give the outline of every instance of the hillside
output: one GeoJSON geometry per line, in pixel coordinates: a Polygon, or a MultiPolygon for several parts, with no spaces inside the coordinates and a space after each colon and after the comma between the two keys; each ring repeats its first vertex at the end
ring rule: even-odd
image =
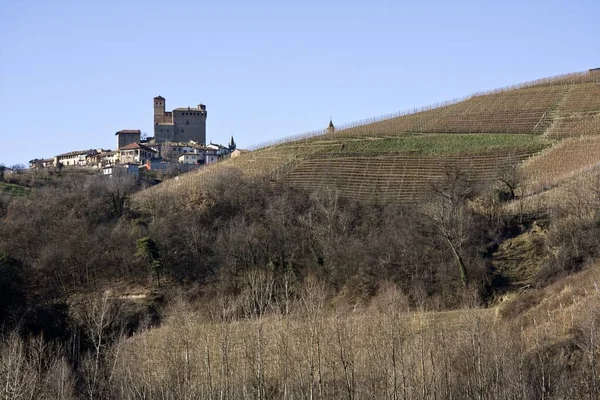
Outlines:
{"type": "Polygon", "coordinates": [[[127,174],[111,178],[77,169],[23,171],[0,186],[0,355],[0,397],[55,398],[428,398],[531,399],[600,398],[600,347],[598,343],[600,247],[600,161],[596,75],[583,73],[520,85],[404,115],[395,115],[338,128],[335,132],[296,136],[151,187],[127,174]]]}
{"type": "Polygon", "coordinates": [[[178,182],[167,182],[139,196],[144,196],[159,191],[177,190],[181,197],[182,191],[198,189],[204,176],[223,168],[238,168],[246,175],[267,177],[296,187],[312,190],[322,187],[334,187],[345,197],[364,200],[375,199],[385,202],[415,203],[425,196],[430,182],[439,179],[447,169],[458,168],[469,173],[474,180],[493,182],[507,167],[525,160],[523,171],[531,187],[544,188],[600,162],[600,153],[595,149],[593,136],[600,134],[600,72],[585,72],[536,81],[516,86],[470,96],[462,101],[452,102],[409,113],[402,113],[339,127],[334,132],[300,135],[223,162],[211,168],[181,177],[178,182]]]}

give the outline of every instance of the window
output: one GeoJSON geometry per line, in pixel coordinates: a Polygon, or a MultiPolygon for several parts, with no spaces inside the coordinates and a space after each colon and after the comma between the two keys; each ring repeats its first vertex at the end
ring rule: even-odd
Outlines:
{"type": "Polygon", "coordinates": [[[189,120],[186,120],[186,125],[189,125],[189,120]]]}

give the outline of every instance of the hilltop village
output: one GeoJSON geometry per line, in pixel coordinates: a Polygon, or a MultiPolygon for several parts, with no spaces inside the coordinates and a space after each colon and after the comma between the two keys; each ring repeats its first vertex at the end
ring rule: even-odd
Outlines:
{"type": "Polygon", "coordinates": [[[212,164],[227,156],[237,156],[240,152],[236,147],[233,135],[227,145],[206,142],[206,124],[207,112],[205,104],[200,104],[196,107],[175,108],[171,111],[166,111],[166,101],[164,97],[158,96],[153,99],[154,109],[154,135],[146,138],[139,129],[123,129],[115,133],[115,150],[99,148],[66,152],[50,158],[34,159],[29,162],[29,167],[35,169],[64,168],[87,168],[101,170],[104,175],[111,175],[119,170],[137,175],[140,169],[154,171],[167,171],[171,170],[188,171],[212,164]]]}

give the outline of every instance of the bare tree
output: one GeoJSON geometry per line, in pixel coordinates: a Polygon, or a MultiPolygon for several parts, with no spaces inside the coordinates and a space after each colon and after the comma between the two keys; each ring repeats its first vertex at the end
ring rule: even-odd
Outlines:
{"type": "Polygon", "coordinates": [[[443,179],[431,185],[433,200],[424,207],[423,214],[432,224],[434,228],[432,233],[441,238],[451,252],[458,270],[462,284],[466,287],[469,282],[469,278],[467,268],[463,254],[463,247],[467,241],[473,226],[468,201],[473,198],[476,193],[476,187],[464,172],[457,168],[446,170],[443,179]]]}
{"type": "Polygon", "coordinates": [[[107,354],[111,344],[121,333],[116,329],[117,317],[120,311],[120,305],[113,297],[111,291],[106,291],[101,296],[79,306],[76,312],[78,318],[83,325],[85,331],[91,342],[92,346],[91,352],[84,356],[82,363],[82,368],[84,373],[85,389],[86,396],[90,399],[101,397],[103,392],[110,384],[112,380],[114,371],[114,367],[107,359],[107,354]]]}

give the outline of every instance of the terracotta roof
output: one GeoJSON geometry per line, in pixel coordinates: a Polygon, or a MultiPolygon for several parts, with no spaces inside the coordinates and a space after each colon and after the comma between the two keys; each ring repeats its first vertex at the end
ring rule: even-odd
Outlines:
{"type": "Polygon", "coordinates": [[[135,143],[131,143],[127,145],[120,148],[119,150],[127,150],[140,149],[156,153],[157,152],[153,149],[149,147],[136,142],[135,143]]]}
{"type": "Polygon", "coordinates": [[[141,131],[139,130],[121,130],[117,132],[116,131],[115,135],[122,134],[141,134],[141,131]]]}

